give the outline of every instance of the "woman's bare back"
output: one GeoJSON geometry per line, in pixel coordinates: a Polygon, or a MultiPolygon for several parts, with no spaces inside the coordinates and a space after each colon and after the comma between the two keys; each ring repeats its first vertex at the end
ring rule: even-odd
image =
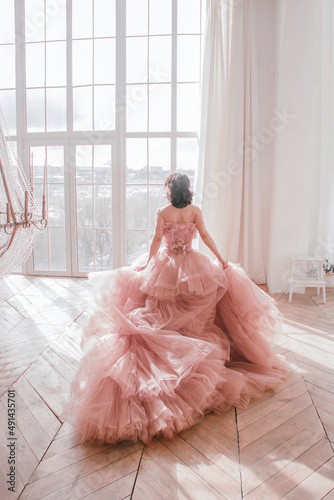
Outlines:
{"type": "Polygon", "coordinates": [[[170,204],[159,209],[159,213],[163,218],[165,222],[186,223],[190,223],[195,222],[195,218],[198,212],[198,208],[194,205],[190,204],[183,208],[177,208],[170,204]]]}

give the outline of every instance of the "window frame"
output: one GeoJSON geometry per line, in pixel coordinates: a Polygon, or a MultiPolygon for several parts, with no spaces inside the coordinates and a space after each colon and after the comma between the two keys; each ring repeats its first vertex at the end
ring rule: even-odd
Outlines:
{"type": "MultiPolygon", "coordinates": [[[[198,139],[198,132],[182,132],[177,130],[177,0],[172,0],[171,69],[171,130],[167,132],[127,132],[126,127],[126,118],[124,114],[124,107],[116,104],[123,103],[126,89],[126,0],[115,0],[116,27],[115,96],[116,101],[115,118],[115,130],[107,130],[77,131],[73,129],[72,47],[72,1],[66,1],[66,51],[67,57],[66,70],[66,109],[67,131],[59,132],[27,132],[26,82],[25,75],[26,62],[25,57],[25,0],[15,0],[16,56],[16,136],[12,136],[11,140],[17,141],[18,154],[22,161],[27,175],[30,180],[29,163],[29,151],[32,146],[45,146],[59,145],[64,146],[65,156],[65,191],[66,247],[67,269],[63,271],[55,271],[37,270],[33,268],[33,260],[31,256],[23,267],[23,274],[47,276],[65,276],[82,277],[87,276],[87,272],[80,271],[78,266],[75,194],[76,188],[74,150],[76,144],[110,144],[112,148],[112,159],[113,253],[113,269],[127,264],[126,247],[127,221],[126,216],[126,141],[131,138],[170,138],[171,173],[177,171],[177,140],[184,138],[198,139]]],[[[148,245],[151,231],[148,224],[146,231],[148,245]]],[[[200,0],[201,4],[201,16],[204,15],[204,0],[200,0]]],[[[200,37],[200,45],[201,59],[202,55],[203,36],[200,37]]],[[[203,16],[200,23],[203,27],[203,16]]]]}

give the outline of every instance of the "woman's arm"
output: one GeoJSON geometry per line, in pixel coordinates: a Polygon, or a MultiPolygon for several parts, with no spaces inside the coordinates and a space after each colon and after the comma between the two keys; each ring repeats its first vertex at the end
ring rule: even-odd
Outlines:
{"type": "Polygon", "coordinates": [[[156,254],[160,247],[162,239],[163,234],[164,220],[162,215],[161,214],[161,209],[156,210],[155,219],[156,219],[155,226],[155,232],[150,248],[148,262],[150,261],[152,257],[156,254]]]}
{"type": "Polygon", "coordinates": [[[155,233],[152,241],[150,246],[149,257],[147,263],[143,266],[135,270],[139,271],[145,268],[148,264],[153,256],[156,254],[160,247],[162,239],[163,234],[164,220],[161,214],[161,208],[156,211],[155,217],[156,221],[155,226],[155,233]]]}
{"type": "Polygon", "coordinates": [[[228,266],[228,262],[223,259],[220,254],[218,250],[214,241],[208,232],[205,226],[202,213],[200,209],[196,206],[195,218],[195,222],[201,238],[202,240],[206,245],[214,254],[217,257],[218,261],[222,263],[224,269],[228,266]]]}

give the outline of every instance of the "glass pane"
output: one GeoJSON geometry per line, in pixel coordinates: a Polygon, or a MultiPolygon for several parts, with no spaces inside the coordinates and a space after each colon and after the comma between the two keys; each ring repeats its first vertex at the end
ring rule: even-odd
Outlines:
{"type": "Polygon", "coordinates": [[[94,237],[93,230],[82,229],[78,229],[77,233],[78,243],[78,263],[79,271],[94,271],[94,237]]]}
{"type": "Polygon", "coordinates": [[[150,35],[159,34],[171,34],[172,26],[171,22],[172,20],[172,0],[150,0],[149,17],[150,25],[150,35]]]}
{"type": "Polygon", "coordinates": [[[148,0],[127,0],[126,5],[126,35],[148,35],[148,0]]]}
{"type": "Polygon", "coordinates": [[[200,14],[201,0],[178,0],[177,5],[178,6],[177,13],[177,21],[178,33],[200,33],[201,28],[200,23],[200,14]]]}
{"type": "Polygon", "coordinates": [[[127,186],[127,229],[147,229],[147,186],[127,186]]]}
{"type": "Polygon", "coordinates": [[[0,93],[0,105],[1,105],[6,124],[8,133],[11,135],[16,135],[16,94],[15,90],[2,90],[0,93]]]}
{"type": "Polygon", "coordinates": [[[170,174],[170,164],[171,160],[170,145],[170,139],[166,138],[149,138],[149,183],[164,183],[165,178],[170,174]]]}
{"type": "Polygon", "coordinates": [[[126,101],[127,121],[127,131],[132,132],[136,132],[147,131],[147,85],[127,85],[127,97],[126,101]]]}
{"type": "Polygon", "coordinates": [[[66,88],[51,88],[46,90],[47,104],[47,131],[66,131],[66,88]]]}
{"type": "Polygon", "coordinates": [[[37,239],[34,247],[33,254],[34,269],[39,270],[49,270],[48,257],[48,229],[45,230],[40,232],[37,239]]]}
{"type": "Polygon", "coordinates": [[[64,183],[64,150],[63,146],[49,146],[47,149],[47,154],[48,176],[48,183],[64,183]]]}
{"type": "Polygon", "coordinates": [[[26,44],[26,83],[27,87],[45,87],[45,43],[34,43],[32,44],[26,44]]]}
{"type": "Polygon", "coordinates": [[[149,82],[171,82],[171,36],[160,36],[158,37],[151,37],[149,43],[149,48],[150,52],[149,59],[149,82]]]}
{"type": "Polygon", "coordinates": [[[92,146],[88,145],[81,145],[76,147],[76,183],[92,183],[92,146]]]}
{"type": "Polygon", "coordinates": [[[46,45],[46,86],[66,86],[66,42],[47,42],[46,45]]]}
{"type": "Polygon", "coordinates": [[[95,187],[94,209],[95,211],[95,227],[100,228],[112,228],[112,187],[109,185],[100,185],[95,187]]]}
{"type": "Polygon", "coordinates": [[[148,62],[147,58],[148,54],[148,38],[144,37],[144,38],[133,37],[135,38],[128,38],[126,41],[126,79],[127,83],[141,83],[147,82],[147,66],[148,62]]]}
{"type": "Polygon", "coordinates": [[[72,45],[73,49],[73,86],[82,85],[87,85],[92,84],[93,80],[93,72],[92,68],[93,54],[93,44],[92,40],[82,40],[78,41],[73,41],[72,45]]]}
{"type": "Polygon", "coordinates": [[[50,246],[50,264],[51,270],[55,271],[59,271],[66,270],[66,251],[65,228],[49,228],[50,246]]]}
{"type": "Polygon", "coordinates": [[[48,223],[49,227],[58,226],[65,227],[65,207],[64,188],[63,184],[52,184],[48,186],[48,223]]]}
{"type": "Polygon", "coordinates": [[[80,87],[73,89],[73,130],[92,130],[92,87],[80,87]]]}
{"type": "Polygon", "coordinates": [[[40,0],[25,0],[25,34],[27,42],[38,41],[45,41],[45,33],[44,29],[45,25],[44,8],[44,2],[40,2],[40,0]]]}
{"type": "Polygon", "coordinates": [[[143,138],[133,138],[127,139],[126,156],[126,163],[127,167],[126,174],[126,179],[127,183],[147,183],[147,139],[143,138]]]}
{"type": "Polygon", "coordinates": [[[149,86],[149,131],[165,131],[167,132],[171,130],[171,84],[153,84],[149,86]]]}
{"type": "Polygon", "coordinates": [[[33,189],[34,189],[34,193],[35,203],[39,214],[42,214],[42,204],[43,188],[43,184],[34,184],[33,189]]]}
{"type": "Polygon", "coordinates": [[[177,82],[200,81],[200,35],[186,35],[184,36],[178,36],[178,49],[177,72],[177,82]]]}
{"type": "Polygon", "coordinates": [[[178,104],[177,109],[177,131],[191,131],[198,132],[200,99],[199,92],[199,84],[189,83],[184,84],[178,84],[177,95],[177,100],[178,104]]]}
{"type": "Polygon", "coordinates": [[[14,0],[0,0],[0,10],[1,14],[0,19],[0,43],[15,43],[15,30],[14,7],[14,0]]]}
{"type": "MultiPolygon", "coordinates": [[[[46,155],[46,151],[45,147],[30,147],[30,162],[32,173],[33,180],[34,184],[34,191],[36,197],[36,189],[38,184],[43,184],[44,180],[44,166],[46,155]]],[[[42,199],[40,197],[40,202],[42,199]]],[[[42,196],[42,191],[41,194],[42,196]]]]}
{"type": "Polygon", "coordinates": [[[102,84],[115,83],[115,39],[103,39],[99,40],[95,40],[94,45],[94,84],[102,84]]]}
{"type": "Polygon", "coordinates": [[[112,182],[112,169],[111,146],[109,145],[99,145],[94,147],[94,183],[100,183],[104,184],[112,182]]]}
{"type": "Polygon", "coordinates": [[[46,0],[46,40],[66,40],[66,2],[62,2],[53,0],[46,0]]]}
{"type": "Polygon", "coordinates": [[[93,227],[93,205],[92,190],[92,186],[88,185],[80,185],[76,187],[77,216],[77,227],[93,227]]]}
{"type": "Polygon", "coordinates": [[[15,80],[15,45],[0,45],[0,62],[1,60],[0,69],[0,88],[15,88],[16,85],[15,80]]]}
{"type": "Polygon", "coordinates": [[[112,269],[112,230],[95,230],[95,263],[97,271],[101,270],[112,269]]]}
{"type": "Polygon", "coordinates": [[[44,89],[29,89],[26,91],[27,99],[27,126],[28,132],[45,132],[45,93],[44,89]]]}
{"type": "Polygon", "coordinates": [[[149,186],[149,229],[155,229],[155,214],[157,209],[164,206],[168,204],[165,191],[164,186],[149,186]]]}
{"type": "Polygon", "coordinates": [[[113,85],[111,86],[98,86],[94,87],[94,130],[115,130],[115,86],[113,85]]]}
{"type": "Polygon", "coordinates": [[[127,231],[126,235],[127,243],[126,241],[127,247],[127,265],[129,265],[136,259],[141,256],[148,251],[147,236],[147,231],[127,231]]]}
{"type": "Polygon", "coordinates": [[[116,32],[115,27],[115,0],[94,0],[94,37],[106,37],[115,36],[116,32]]]}
{"type": "Polygon", "coordinates": [[[93,35],[92,24],[93,14],[93,9],[92,0],[72,0],[72,34],[73,38],[91,38],[93,35]]]}
{"type": "Polygon", "coordinates": [[[191,186],[194,187],[194,182],[195,172],[197,168],[198,162],[198,140],[195,138],[178,138],[177,141],[177,172],[185,174],[190,178],[191,186]]]}

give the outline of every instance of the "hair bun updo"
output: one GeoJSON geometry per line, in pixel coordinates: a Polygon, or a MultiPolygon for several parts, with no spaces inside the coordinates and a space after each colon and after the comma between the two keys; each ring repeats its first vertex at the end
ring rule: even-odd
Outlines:
{"type": "Polygon", "coordinates": [[[188,176],[184,174],[174,173],[168,176],[165,181],[165,188],[167,188],[167,199],[174,207],[179,208],[183,208],[187,206],[192,203],[193,193],[190,189],[190,180],[188,176]]]}

